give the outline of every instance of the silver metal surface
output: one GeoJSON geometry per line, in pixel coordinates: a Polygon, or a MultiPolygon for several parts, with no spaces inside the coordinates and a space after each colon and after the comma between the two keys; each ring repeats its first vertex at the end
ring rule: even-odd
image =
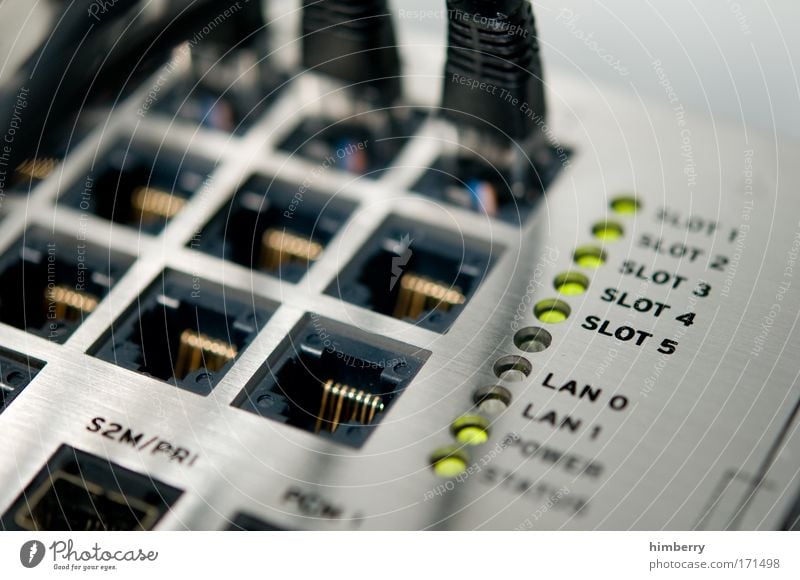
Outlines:
{"type": "MultiPolygon", "coordinates": [[[[287,529],[596,529],[779,528],[799,490],[800,444],[797,422],[800,295],[795,278],[800,226],[798,148],[611,89],[549,71],[552,136],[573,151],[570,161],[522,230],[415,194],[407,189],[455,136],[441,121],[429,120],[389,172],[372,181],[328,169],[312,186],[321,192],[355,201],[358,208],[301,282],[295,285],[195,251],[185,246],[254,172],[300,184],[316,167],[274,148],[334,87],[307,74],[290,83],[264,118],[240,139],[200,129],[155,114],[137,115],[147,85],[111,115],[53,175],[24,200],[6,201],[0,237],[2,251],[33,223],[70,236],[84,230],[89,242],[137,258],[134,265],[66,344],[59,345],[0,324],[0,345],[47,363],[26,391],[0,416],[0,512],[4,511],[62,442],[152,476],[185,492],[157,529],[221,529],[240,511],[287,529]],[[231,407],[232,402],[307,311],[432,352],[409,389],[398,398],[362,449],[343,448],[304,431],[231,407]],[[281,306],[209,397],[202,397],[102,361],[85,353],[165,267],[281,306]],[[346,303],[323,292],[387,216],[395,214],[486,244],[497,262],[449,333],[438,334],[346,303]],[[59,191],[82,179],[93,162],[119,137],[214,161],[213,176],[158,237],[82,214],[56,201],[59,191]],[[453,442],[449,424],[472,409],[474,390],[500,383],[514,395],[510,407],[492,422],[489,442],[470,450],[472,463],[465,476],[443,480],[430,469],[430,453],[453,442]],[[191,467],[132,449],[88,431],[86,425],[97,415],[187,448],[200,457],[191,467]],[[572,309],[567,322],[546,325],[533,316],[535,302],[558,296],[552,282],[556,274],[577,268],[591,279],[586,295],[561,297],[572,309]],[[622,224],[625,237],[604,244],[608,262],[596,270],[579,269],[571,258],[576,247],[594,243],[592,225],[609,218],[622,224]],[[588,315],[653,334],[640,347],[581,327],[588,315]],[[670,305],[659,318],[600,300],[607,287],[670,305]],[[502,382],[493,373],[494,362],[504,355],[523,355],[534,368],[524,381],[502,382]],[[531,326],[547,327],[553,343],[541,353],[524,353],[514,345],[515,330],[531,326]],[[619,272],[624,261],[687,278],[677,288],[645,282],[619,272]],[[702,250],[696,261],[659,254],[638,244],[642,234],[702,250]],[[720,225],[709,236],[666,223],[657,216],[665,206],[685,219],[692,215],[720,225]],[[617,216],[608,210],[611,198],[633,191],[643,203],[637,216],[617,216]],[[336,508],[337,517],[326,517],[285,498],[293,488],[336,508]],[[572,381],[602,391],[595,401],[545,387],[572,381]],[[679,343],[671,357],[656,351],[664,338],[679,343]],[[718,254],[729,258],[724,272],[709,266],[718,254]],[[707,298],[692,295],[701,280],[712,287],[707,298]],[[695,311],[695,323],[688,328],[674,318],[695,311]],[[566,415],[581,424],[575,432],[559,426],[566,415]],[[551,411],[558,417],[555,426],[544,418],[551,411]],[[731,241],[733,227],[743,232],[731,241]]],[[[409,96],[419,105],[436,106],[442,63],[419,46],[407,79],[409,96]]]]}

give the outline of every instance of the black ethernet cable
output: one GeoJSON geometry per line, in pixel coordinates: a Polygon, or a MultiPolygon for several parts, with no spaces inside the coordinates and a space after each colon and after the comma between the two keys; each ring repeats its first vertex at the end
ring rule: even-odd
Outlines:
{"type": "Polygon", "coordinates": [[[448,16],[448,46],[443,97],[444,115],[460,126],[469,126],[488,139],[505,144],[511,141],[521,144],[537,138],[538,129],[544,122],[546,113],[541,62],[533,12],[529,0],[447,0],[448,16]]]}
{"type": "Polygon", "coordinates": [[[246,44],[263,25],[260,0],[230,3],[211,0],[172,0],[161,2],[142,0],[71,0],[61,11],[50,34],[23,64],[0,88],[0,137],[7,144],[0,158],[0,171],[10,174],[23,160],[35,156],[48,131],[72,121],[79,115],[82,107],[101,94],[111,102],[142,75],[151,73],[167,59],[172,48],[194,36],[196,30],[215,22],[214,41],[229,45],[246,44]]]}
{"type": "Polygon", "coordinates": [[[395,101],[401,94],[400,62],[392,19],[386,0],[304,0],[302,22],[303,67],[329,75],[349,84],[362,85],[363,89],[374,89],[375,99],[389,104],[395,101]]]}

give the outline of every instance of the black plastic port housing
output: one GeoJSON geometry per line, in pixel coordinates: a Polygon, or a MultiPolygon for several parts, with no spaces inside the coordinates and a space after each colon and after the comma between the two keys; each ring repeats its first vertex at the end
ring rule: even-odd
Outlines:
{"type": "Polygon", "coordinates": [[[533,209],[563,168],[568,166],[570,151],[564,148],[551,146],[539,149],[536,157],[529,160],[529,165],[516,174],[510,168],[473,156],[445,156],[440,158],[422,176],[412,189],[430,198],[518,226],[524,224],[533,209]]]}
{"type": "Polygon", "coordinates": [[[262,176],[251,177],[232,199],[190,242],[190,247],[253,269],[264,271],[292,283],[299,281],[344,223],[354,208],[355,203],[339,198],[332,198],[304,187],[273,180],[262,176]]]}
{"type": "Polygon", "coordinates": [[[390,109],[374,109],[362,111],[346,118],[335,118],[324,115],[307,118],[279,145],[280,149],[292,155],[300,155],[321,168],[342,170],[353,174],[375,177],[392,164],[404,146],[420,126],[426,115],[419,109],[398,106],[390,109]]]}
{"type": "Polygon", "coordinates": [[[327,294],[386,315],[411,322],[423,328],[442,333],[448,330],[475,292],[499,256],[501,248],[403,218],[393,216],[386,221],[326,290],[327,294]]]}
{"type": "Polygon", "coordinates": [[[229,523],[225,531],[288,531],[284,528],[278,527],[266,521],[243,512],[238,512],[229,523]]]}
{"type": "Polygon", "coordinates": [[[58,343],[63,343],[97,306],[132,263],[132,258],[87,243],[76,238],[52,234],[40,228],[31,228],[0,257],[0,273],[3,283],[0,287],[0,322],[16,327],[58,343]]]}
{"type": "Polygon", "coordinates": [[[208,395],[274,312],[277,306],[271,303],[266,303],[205,281],[172,271],[165,271],[139,298],[136,304],[115,322],[105,337],[90,350],[98,358],[161,380],[200,395],[208,395]]]}
{"type": "Polygon", "coordinates": [[[195,158],[187,158],[184,154],[174,151],[160,149],[157,144],[149,146],[142,144],[133,145],[127,142],[118,142],[102,157],[102,161],[79,183],[75,184],[62,198],[64,203],[82,212],[89,212],[108,220],[133,227],[143,232],[154,234],[160,232],[172,218],[178,213],[189,198],[202,188],[213,166],[210,162],[195,158]]]}
{"type": "Polygon", "coordinates": [[[361,447],[395,401],[409,385],[430,355],[427,351],[359,330],[313,314],[308,313],[233,403],[235,407],[305,430],[344,445],[361,447]]]}
{"type": "Polygon", "coordinates": [[[152,529],[183,493],[179,490],[152,478],[122,467],[108,460],[63,444],[52,456],[0,519],[3,530],[56,531],[131,531],[152,529]]]}
{"type": "Polygon", "coordinates": [[[154,109],[160,113],[211,129],[240,135],[257,122],[279,93],[283,77],[274,71],[258,50],[248,47],[231,49],[226,44],[207,44],[195,46],[192,50],[190,71],[162,98],[155,99],[154,109]]]}
{"type": "Polygon", "coordinates": [[[54,173],[65,157],[73,152],[97,123],[91,111],[87,110],[67,124],[62,124],[57,128],[48,130],[43,139],[37,146],[35,154],[19,163],[13,172],[9,172],[5,175],[0,175],[0,191],[7,191],[11,194],[27,194],[42,181],[54,173]]]}
{"type": "Polygon", "coordinates": [[[13,402],[31,382],[43,367],[44,363],[21,354],[0,348],[0,414],[13,402]]]}

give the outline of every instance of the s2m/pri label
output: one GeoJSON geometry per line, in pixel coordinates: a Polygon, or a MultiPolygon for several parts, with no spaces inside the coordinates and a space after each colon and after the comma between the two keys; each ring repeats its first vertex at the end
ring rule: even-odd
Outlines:
{"type": "Polygon", "coordinates": [[[141,431],[137,431],[118,423],[102,417],[93,417],[86,426],[86,430],[99,436],[140,452],[164,458],[171,462],[175,462],[189,466],[194,465],[199,456],[187,448],[178,445],[158,435],[151,435],[141,431]]]}

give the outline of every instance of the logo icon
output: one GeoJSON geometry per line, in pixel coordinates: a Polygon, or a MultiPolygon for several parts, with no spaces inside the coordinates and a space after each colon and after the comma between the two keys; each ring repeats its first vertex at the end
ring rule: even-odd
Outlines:
{"type": "Polygon", "coordinates": [[[395,251],[396,256],[392,258],[391,273],[392,277],[391,277],[389,290],[392,290],[402,275],[404,267],[407,265],[413,253],[410,247],[413,241],[409,234],[405,234],[401,239],[397,249],[395,251]]]}
{"type": "Polygon", "coordinates": [[[43,543],[36,540],[30,540],[23,544],[20,550],[20,560],[22,565],[27,568],[33,568],[39,565],[44,558],[46,549],[43,543]]]}

